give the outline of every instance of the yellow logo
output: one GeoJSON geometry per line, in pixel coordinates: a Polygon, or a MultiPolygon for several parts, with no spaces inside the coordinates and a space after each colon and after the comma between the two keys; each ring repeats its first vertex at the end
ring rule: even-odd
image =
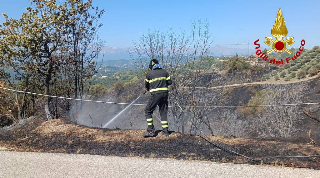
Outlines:
{"type": "Polygon", "coordinates": [[[267,45],[272,47],[273,48],[267,51],[268,54],[274,51],[280,53],[284,51],[290,54],[293,53],[285,47],[292,45],[295,41],[293,41],[294,37],[287,37],[286,40],[283,40],[283,39],[288,33],[288,31],[285,24],[285,21],[282,14],[281,8],[280,8],[277,15],[275,23],[272,28],[271,31],[272,36],[273,36],[277,39],[275,40],[274,41],[272,37],[265,37],[267,41],[263,42],[267,45]]]}

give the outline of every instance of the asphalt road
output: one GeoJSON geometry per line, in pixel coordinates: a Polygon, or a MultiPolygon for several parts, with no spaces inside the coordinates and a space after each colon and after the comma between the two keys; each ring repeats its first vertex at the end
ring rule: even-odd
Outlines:
{"type": "Polygon", "coordinates": [[[183,177],[218,177],[229,178],[241,177],[246,178],[250,177],[291,178],[320,178],[320,171],[308,169],[288,168],[260,166],[233,164],[224,164],[209,162],[189,161],[185,161],[169,159],[146,159],[140,158],[118,157],[107,156],[87,155],[64,154],[48,153],[33,153],[0,151],[0,178],[18,178],[37,177],[42,178],[47,177],[51,178],[74,177],[117,177],[121,178],[128,177],[183,177]]]}

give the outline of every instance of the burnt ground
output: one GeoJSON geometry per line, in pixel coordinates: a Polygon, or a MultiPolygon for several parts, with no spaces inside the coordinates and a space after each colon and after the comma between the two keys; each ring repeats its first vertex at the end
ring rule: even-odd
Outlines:
{"type": "Polygon", "coordinates": [[[154,138],[150,138],[146,139],[142,137],[143,130],[110,130],[106,129],[92,128],[76,125],[68,121],[61,119],[46,121],[42,119],[35,119],[13,130],[6,130],[0,129],[0,147],[4,147],[13,151],[46,152],[57,153],[86,154],[128,157],[161,158],[169,158],[189,160],[198,160],[240,164],[256,164],[277,166],[298,167],[308,168],[320,170],[320,156],[291,158],[285,157],[272,157],[275,156],[295,156],[320,155],[320,147],[319,143],[312,144],[281,139],[268,140],[260,139],[227,138],[225,137],[209,136],[211,141],[231,150],[236,151],[257,160],[263,160],[254,162],[240,156],[233,155],[215,147],[198,136],[176,133],[172,133],[168,138],[160,134],[154,138]]]}

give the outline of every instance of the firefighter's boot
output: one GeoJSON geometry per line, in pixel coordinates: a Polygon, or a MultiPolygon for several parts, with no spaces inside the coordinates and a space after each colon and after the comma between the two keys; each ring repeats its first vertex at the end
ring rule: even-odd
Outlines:
{"type": "Polygon", "coordinates": [[[153,126],[148,126],[147,131],[143,133],[143,137],[147,138],[148,137],[155,137],[156,135],[154,126],[152,125],[153,126]]]}
{"type": "Polygon", "coordinates": [[[162,134],[166,136],[167,138],[170,134],[168,130],[168,128],[163,128],[162,134]]]}

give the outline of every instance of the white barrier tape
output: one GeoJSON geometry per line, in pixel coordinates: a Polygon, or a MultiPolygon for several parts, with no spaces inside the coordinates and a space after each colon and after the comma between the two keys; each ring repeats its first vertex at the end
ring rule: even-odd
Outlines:
{"type": "MultiPolygon", "coordinates": [[[[131,103],[121,103],[106,101],[97,101],[85,99],[67,98],[68,97],[45,95],[46,94],[41,94],[16,90],[4,87],[0,87],[0,89],[2,89],[19,93],[23,93],[35,95],[48,97],[55,98],[71,100],[88,102],[99,103],[112,104],[123,105],[127,105],[131,103]]],[[[248,107],[272,107],[287,106],[291,106],[310,105],[320,105],[320,103],[298,103],[294,104],[282,104],[268,105],[264,105],[246,106],[242,106],[228,105],[230,106],[224,105],[220,105],[202,106],[184,106],[186,107],[205,108],[229,108],[248,107]]],[[[147,104],[133,104],[131,105],[140,106],[144,106],[147,104]]],[[[173,106],[168,106],[171,107],[173,106]]],[[[182,109],[181,107],[180,109],[182,109]]]]}

